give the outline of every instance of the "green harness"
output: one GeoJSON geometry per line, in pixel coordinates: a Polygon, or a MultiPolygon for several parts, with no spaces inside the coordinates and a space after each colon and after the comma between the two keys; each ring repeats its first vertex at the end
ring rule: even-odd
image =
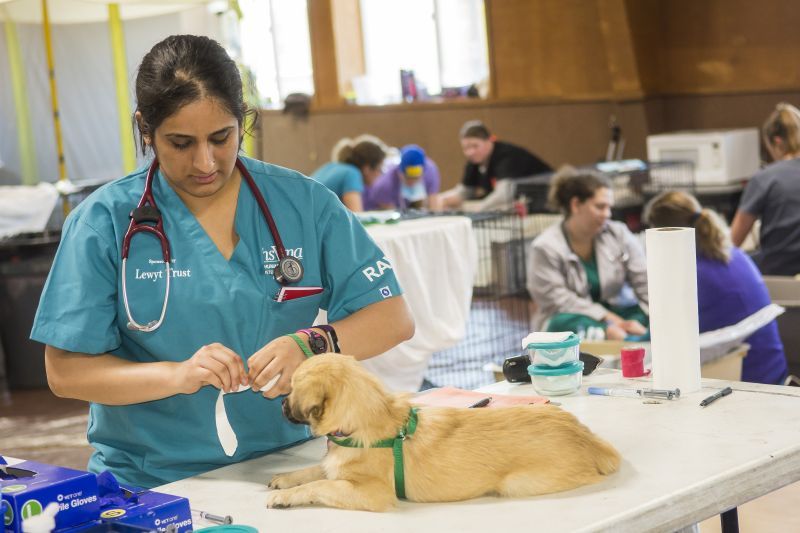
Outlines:
{"type": "MultiPolygon", "coordinates": [[[[409,417],[407,422],[398,432],[397,436],[374,442],[368,448],[392,448],[394,459],[394,470],[395,490],[396,494],[399,499],[405,499],[404,467],[402,446],[404,440],[414,434],[418,420],[416,408],[411,408],[409,412],[409,417]]],[[[355,448],[364,448],[362,444],[355,442],[350,438],[342,438],[329,434],[328,439],[339,446],[355,448]]]]}

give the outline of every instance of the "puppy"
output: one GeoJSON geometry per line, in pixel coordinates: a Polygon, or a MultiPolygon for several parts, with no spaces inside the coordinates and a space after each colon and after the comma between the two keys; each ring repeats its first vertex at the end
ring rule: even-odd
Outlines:
{"type": "MultiPolygon", "coordinates": [[[[405,439],[402,446],[406,498],[418,502],[458,501],[492,494],[511,497],[524,497],[567,490],[599,481],[619,468],[620,456],[612,446],[592,433],[571,414],[555,406],[540,405],[490,409],[442,408],[420,408],[415,432],[405,439]]],[[[270,482],[267,506],[275,508],[316,504],[345,509],[384,511],[396,504],[393,448],[369,448],[371,443],[395,437],[408,422],[411,405],[408,395],[389,394],[382,384],[352,357],[335,354],[324,354],[310,358],[297,369],[292,378],[292,392],[284,401],[284,413],[291,422],[309,424],[314,435],[343,434],[364,447],[346,447],[330,443],[328,452],[321,465],[274,476],[270,482]]]]}

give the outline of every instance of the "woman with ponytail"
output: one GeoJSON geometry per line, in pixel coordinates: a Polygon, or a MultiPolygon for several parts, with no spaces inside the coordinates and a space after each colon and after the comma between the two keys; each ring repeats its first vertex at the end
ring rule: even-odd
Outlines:
{"type": "Polygon", "coordinates": [[[333,161],[326,164],[313,173],[311,177],[324,185],[336,194],[345,206],[353,212],[360,212],[364,210],[364,201],[363,196],[365,189],[371,186],[382,173],[382,165],[387,153],[387,149],[384,143],[376,137],[369,135],[362,135],[354,139],[346,138],[342,139],[335,145],[332,155],[333,161]]]}
{"type": "Polygon", "coordinates": [[[731,237],[734,245],[741,246],[756,220],[761,219],[760,240],[760,251],[753,256],[763,275],[794,275],[800,273],[800,158],[800,111],[795,106],[780,102],[762,127],[762,137],[768,151],[775,162],[753,176],[745,190],[731,227],[731,237]]]}
{"type": "MultiPolygon", "coordinates": [[[[758,270],[749,256],[731,244],[726,226],[722,218],[715,212],[701,207],[698,201],[690,194],[679,191],[669,191],[661,194],[652,200],[645,209],[644,218],[652,227],[694,227],[696,236],[698,303],[700,333],[732,325],[751,315],[771,303],[766,287],[758,270]]],[[[743,362],[742,381],[781,385],[787,374],[787,364],[776,324],[774,320],[744,340],[751,346],[743,362]]]]}

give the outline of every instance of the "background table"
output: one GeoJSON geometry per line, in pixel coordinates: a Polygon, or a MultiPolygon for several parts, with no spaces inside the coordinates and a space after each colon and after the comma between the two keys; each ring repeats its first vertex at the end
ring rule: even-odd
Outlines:
{"type": "Polygon", "coordinates": [[[381,355],[364,362],[366,367],[381,378],[392,389],[398,391],[416,391],[420,388],[428,362],[433,352],[444,350],[454,345],[464,337],[472,296],[472,287],[477,267],[477,249],[470,218],[458,216],[446,216],[403,221],[395,224],[381,224],[368,226],[367,231],[384,252],[392,265],[416,323],[416,332],[412,339],[381,355]]]}
{"type": "MultiPolygon", "coordinates": [[[[157,490],[188,497],[193,507],[217,514],[231,514],[237,523],[253,525],[262,531],[365,532],[449,531],[470,532],[535,530],[540,531],[671,531],[715,515],[800,479],[800,389],[703,379],[703,389],[678,400],[648,405],[637,399],[587,395],[586,386],[649,386],[649,379],[624,380],[617,370],[600,369],[585,380],[582,389],[573,395],[552,398],[617,448],[624,459],[620,471],[598,484],[565,492],[524,499],[484,498],[448,504],[418,504],[401,501],[395,510],[383,514],[316,507],[274,510],[264,508],[266,484],[273,474],[317,463],[325,452],[322,438],[288,450],[166,485],[157,490]],[[699,407],[700,400],[730,383],[735,392],[704,408],[699,407]]],[[[535,394],[531,385],[513,385],[503,382],[481,389],[490,393],[535,394]]],[[[534,447],[518,453],[536,453],[534,447]]]]}

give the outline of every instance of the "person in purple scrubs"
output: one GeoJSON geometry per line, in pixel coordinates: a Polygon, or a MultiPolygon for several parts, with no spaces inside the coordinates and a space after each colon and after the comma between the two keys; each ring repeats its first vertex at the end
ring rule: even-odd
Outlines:
{"type": "Polygon", "coordinates": [[[391,166],[365,191],[364,198],[365,209],[370,210],[385,209],[434,208],[436,204],[440,185],[440,174],[437,166],[425,153],[421,147],[412,144],[404,146],[401,150],[401,158],[399,163],[391,166]]]}
{"type": "MultiPolygon", "coordinates": [[[[711,210],[702,208],[695,197],[680,191],[668,191],[654,198],[645,209],[645,219],[652,227],[694,227],[696,237],[698,304],[700,333],[736,324],[772,302],[759,270],[749,256],[731,244],[728,228],[720,216],[711,210]]],[[[742,381],[770,384],[782,384],[788,373],[786,360],[776,321],[773,320],[744,340],[751,348],[743,361],[742,381]]]]}

